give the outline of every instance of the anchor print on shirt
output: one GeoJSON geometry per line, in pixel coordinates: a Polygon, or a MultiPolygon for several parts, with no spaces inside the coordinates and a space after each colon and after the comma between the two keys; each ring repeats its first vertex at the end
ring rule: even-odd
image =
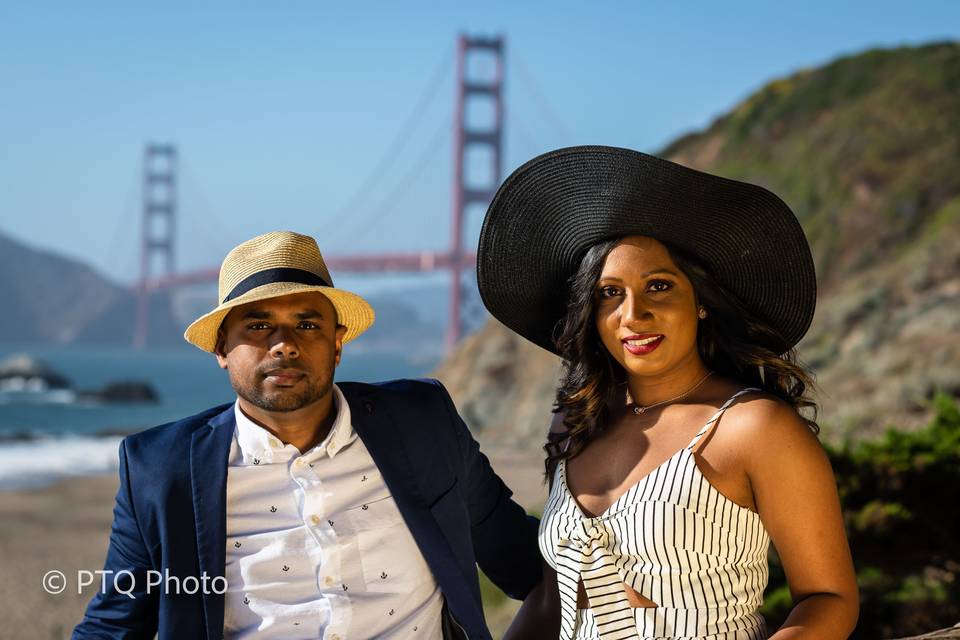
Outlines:
{"type": "Polygon", "coordinates": [[[255,465],[259,465],[260,463],[260,459],[258,458],[254,458],[253,460],[253,464],[255,465]]]}
{"type": "Polygon", "coordinates": [[[235,549],[236,548],[240,548],[241,547],[241,543],[238,541],[237,540],[234,544],[235,549]]]}
{"type": "Polygon", "coordinates": [[[368,477],[364,474],[362,477],[361,482],[364,482],[368,480],[368,477]]]}
{"type": "Polygon", "coordinates": [[[282,571],[286,572],[289,571],[290,567],[286,565],[283,565],[282,570],[282,571]]]}
{"type": "Polygon", "coordinates": [[[270,512],[273,513],[277,512],[277,508],[275,506],[271,505],[270,512]]]}
{"type": "Polygon", "coordinates": [[[243,600],[244,605],[245,604],[249,604],[250,601],[249,600],[247,596],[245,596],[243,600]]]}

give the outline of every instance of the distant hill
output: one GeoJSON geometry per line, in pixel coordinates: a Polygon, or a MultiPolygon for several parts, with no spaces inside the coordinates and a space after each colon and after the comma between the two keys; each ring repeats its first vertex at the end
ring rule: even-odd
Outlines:
{"type": "MultiPolygon", "coordinates": [[[[44,250],[32,248],[0,234],[0,299],[4,299],[4,313],[0,315],[0,342],[24,344],[132,344],[136,299],[131,291],[112,283],[85,264],[44,250]]],[[[176,344],[171,336],[178,335],[175,331],[179,324],[171,316],[169,301],[164,295],[152,296],[150,312],[151,345],[176,344]]]]}
{"type": "MultiPolygon", "coordinates": [[[[47,251],[31,248],[0,233],[0,299],[4,300],[5,313],[0,314],[0,343],[84,345],[110,344],[123,346],[132,344],[136,313],[136,297],[133,291],[115,284],[85,264],[47,251]]],[[[366,297],[377,313],[376,324],[353,345],[352,349],[404,353],[415,351],[414,358],[435,359],[442,350],[447,314],[447,289],[439,285],[415,285],[410,287],[385,290],[366,297]]],[[[209,292],[194,290],[184,295],[168,292],[153,293],[150,302],[149,346],[192,348],[182,337],[186,324],[215,305],[216,288],[214,283],[209,292]]]]}
{"type": "MultiPolygon", "coordinates": [[[[812,245],[818,272],[819,300],[812,329],[799,346],[801,356],[815,371],[822,390],[820,419],[826,438],[873,435],[891,424],[918,428],[933,415],[926,402],[937,387],[960,397],[960,44],[938,43],[925,46],[869,51],[772,81],[703,130],[685,135],[657,153],[684,165],[764,185],[781,196],[796,212],[812,245]]],[[[437,374],[448,383],[473,428],[492,440],[537,449],[544,436],[558,368],[555,358],[492,323],[443,363],[437,374]]]]}
{"type": "Polygon", "coordinates": [[[376,318],[374,325],[349,347],[351,351],[361,350],[403,354],[414,360],[428,360],[435,363],[442,355],[446,316],[446,309],[441,300],[446,298],[444,290],[438,287],[416,287],[379,292],[365,297],[375,310],[376,318]],[[428,309],[435,309],[442,312],[431,315],[428,309]]]}
{"type": "Polygon", "coordinates": [[[960,232],[960,116],[960,44],[940,43],[917,48],[873,50],[773,81],[703,131],[680,137],[659,154],[689,166],[761,184],[777,192],[796,212],[813,246],[821,291],[827,295],[843,285],[851,275],[889,261],[943,231],[960,232]]]}

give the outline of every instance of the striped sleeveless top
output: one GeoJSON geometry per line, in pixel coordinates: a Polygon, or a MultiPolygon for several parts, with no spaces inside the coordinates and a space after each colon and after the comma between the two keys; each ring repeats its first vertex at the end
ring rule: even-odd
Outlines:
{"type": "Polygon", "coordinates": [[[734,395],[718,410],[687,445],[627,490],[599,517],[588,517],[581,511],[567,485],[565,460],[558,464],[540,525],[539,544],[544,559],[556,570],[561,604],[561,640],[659,639],[696,638],[702,640],[762,640],[767,638],[764,620],[758,613],[768,578],[767,552],[770,540],[758,514],[729,500],[710,484],[697,467],[692,450],[710,427],[740,395],[760,389],[746,388],[734,395]],[[657,607],[631,608],[622,583],[656,603],[657,607]],[[578,583],[582,580],[591,606],[588,610],[577,610],[578,583]]]}

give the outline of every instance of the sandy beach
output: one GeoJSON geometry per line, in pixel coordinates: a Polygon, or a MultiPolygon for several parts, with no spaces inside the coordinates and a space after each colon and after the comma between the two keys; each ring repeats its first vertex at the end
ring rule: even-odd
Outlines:
{"type": "Polygon", "coordinates": [[[0,574],[0,601],[5,603],[5,621],[0,636],[11,639],[54,639],[67,638],[75,624],[81,619],[83,611],[93,592],[89,586],[83,593],[77,594],[76,579],[79,570],[95,571],[102,568],[107,547],[114,499],[118,482],[116,475],[71,478],[43,488],[0,492],[0,560],[3,568],[0,574]],[[60,570],[67,578],[67,588],[58,595],[47,593],[43,587],[44,574],[52,570],[60,570]]]}
{"type": "MultiPolygon", "coordinates": [[[[73,626],[82,618],[83,612],[96,587],[92,585],[77,594],[77,576],[79,570],[94,571],[102,568],[108,543],[112,512],[118,481],[115,474],[107,476],[89,476],[66,479],[44,488],[0,492],[0,599],[4,604],[5,621],[0,637],[11,640],[42,640],[68,638],[73,626]],[[67,578],[67,588],[58,595],[47,593],[43,586],[44,575],[51,570],[61,571],[67,578]]],[[[489,451],[493,466],[515,491],[515,496],[525,507],[539,512],[544,501],[538,457],[513,451],[489,451]]],[[[491,627],[502,628],[515,608],[510,602],[488,616],[491,627]]]]}

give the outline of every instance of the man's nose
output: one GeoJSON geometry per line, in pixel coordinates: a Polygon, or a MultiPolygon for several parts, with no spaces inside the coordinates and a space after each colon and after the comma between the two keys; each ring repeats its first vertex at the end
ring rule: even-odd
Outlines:
{"type": "Polygon", "coordinates": [[[272,343],[270,348],[270,352],[273,357],[282,358],[293,358],[298,357],[299,353],[294,331],[290,328],[280,326],[276,328],[271,337],[272,343]]]}

